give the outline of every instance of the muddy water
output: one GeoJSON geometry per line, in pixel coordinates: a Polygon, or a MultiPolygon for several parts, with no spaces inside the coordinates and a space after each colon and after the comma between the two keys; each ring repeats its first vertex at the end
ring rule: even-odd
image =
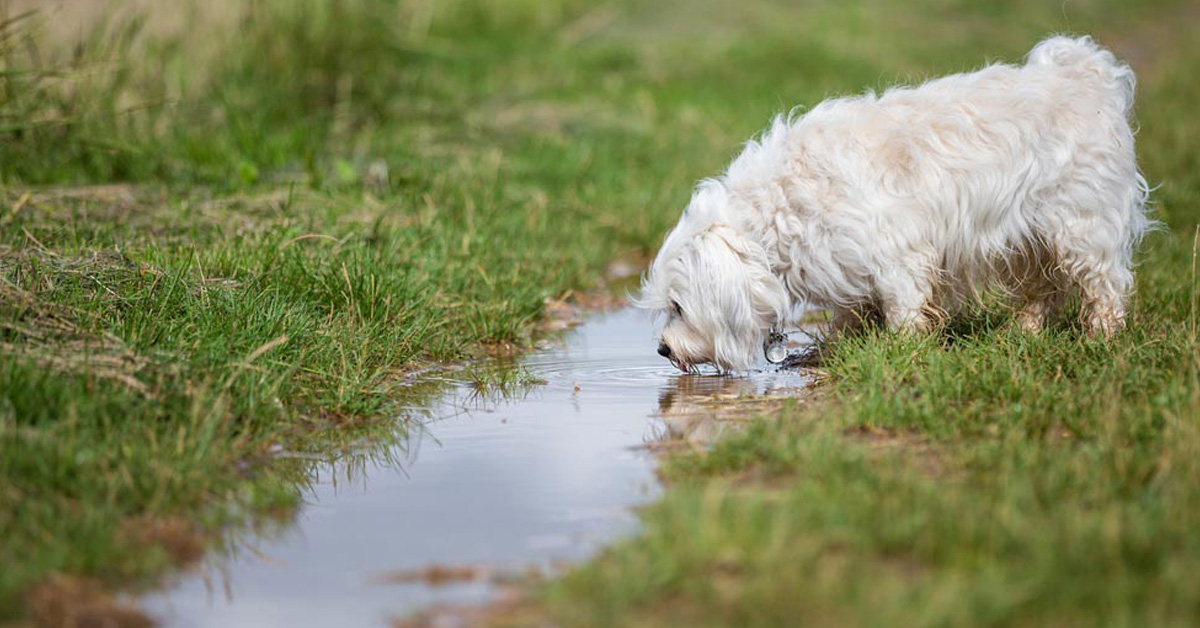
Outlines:
{"type": "Polygon", "coordinates": [[[655,353],[653,323],[641,313],[628,310],[594,316],[562,339],[520,361],[536,383],[510,388],[508,397],[480,394],[474,385],[448,375],[447,392],[412,413],[423,418],[403,445],[355,462],[352,474],[343,462],[318,465],[299,517],[282,533],[240,540],[232,555],[210,558],[199,570],[140,600],[141,607],[168,627],[381,626],[398,617],[436,605],[484,602],[497,592],[492,580],[484,578],[436,585],[399,576],[434,566],[469,566],[500,574],[536,568],[551,572],[565,564],[586,559],[604,545],[637,530],[632,509],[658,495],[651,444],[666,440],[705,443],[764,400],[794,393],[807,383],[802,372],[767,370],[739,378],[680,374],[655,353]],[[728,401],[749,395],[759,398],[733,412],[728,401]]]}

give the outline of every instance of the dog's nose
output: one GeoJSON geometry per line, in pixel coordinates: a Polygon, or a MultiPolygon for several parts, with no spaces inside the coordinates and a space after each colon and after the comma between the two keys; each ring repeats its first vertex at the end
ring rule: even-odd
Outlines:
{"type": "Polygon", "coordinates": [[[657,351],[660,356],[668,358],[671,356],[671,350],[669,346],[664,343],[660,343],[657,351]]]}

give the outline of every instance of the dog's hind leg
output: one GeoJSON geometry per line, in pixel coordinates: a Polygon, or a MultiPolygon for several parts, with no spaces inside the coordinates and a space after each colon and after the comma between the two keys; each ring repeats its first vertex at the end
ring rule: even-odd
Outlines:
{"type": "Polygon", "coordinates": [[[1126,301],[1133,288],[1134,278],[1127,255],[1122,250],[1120,232],[1110,233],[1092,223],[1090,237],[1074,236],[1062,237],[1055,243],[1060,271],[1079,288],[1082,303],[1080,318],[1088,334],[1109,337],[1125,327],[1126,301]]]}
{"type": "Polygon", "coordinates": [[[1095,128],[1073,146],[1069,167],[1060,170],[1057,183],[1045,197],[1032,221],[1057,260],[1060,272],[1079,288],[1082,301],[1081,320],[1088,334],[1110,336],[1124,328],[1128,296],[1133,292],[1132,256],[1137,244],[1151,225],[1144,212],[1149,190],[1136,165],[1132,134],[1122,112],[1109,111],[1108,115],[1094,116],[1090,107],[1077,113],[1095,128]]]}
{"type": "Polygon", "coordinates": [[[1063,187],[1056,202],[1043,208],[1041,233],[1044,241],[1056,259],[1058,272],[1079,288],[1082,304],[1080,319],[1087,333],[1109,337],[1125,327],[1127,299],[1134,287],[1132,257],[1134,246],[1148,225],[1142,209],[1144,190],[1139,177],[1131,182],[1086,178],[1085,182],[1063,187]]]}
{"type": "Polygon", "coordinates": [[[1082,300],[1081,319],[1087,332],[1092,335],[1111,336],[1125,327],[1126,295],[1131,291],[1133,284],[1133,276],[1130,270],[1094,260],[1083,262],[1077,261],[1070,262],[1075,269],[1071,274],[1074,280],[1080,287],[1082,300]]]}
{"type": "Polygon", "coordinates": [[[1041,332],[1049,321],[1059,309],[1063,300],[1063,292],[1055,290],[1054,292],[1035,295],[1023,295],[1023,304],[1017,314],[1017,322],[1021,329],[1027,332],[1035,334],[1041,332]]]}

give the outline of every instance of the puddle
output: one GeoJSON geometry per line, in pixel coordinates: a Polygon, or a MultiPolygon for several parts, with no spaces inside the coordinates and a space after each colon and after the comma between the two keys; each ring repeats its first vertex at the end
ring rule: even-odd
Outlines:
{"type": "Polygon", "coordinates": [[[745,412],[722,412],[720,402],[746,395],[779,395],[797,391],[809,382],[801,371],[767,371],[742,378],[682,375],[654,352],[654,326],[647,316],[632,309],[594,316],[559,341],[518,360],[539,383],[506,399],[484,399],[470,382],[450,380],[444,394],[418,411],[425,419],[403,446],[349,462],[318,465],[299,515],[282,533],[240,540],[231,555],[211,557],[195,572],[181,577],[172,586],[139,598],[140,607],[168,627],[383,626],[393,619],[437,605],[485,603],[498,591],[487,579],[469,579],[470,572],[434,566],[483,568],[493,573],[520,573],[532,568],[550,572],[567,563],[585,560],[606,544],[636,531],[637,521],[631,510],[659,494],[650,445],[669,440],[702,443],[718,435],[725,423],[711,418],[744,418],[745,412]],[[436,584],[404,574],[466,574],[436,584]]]}

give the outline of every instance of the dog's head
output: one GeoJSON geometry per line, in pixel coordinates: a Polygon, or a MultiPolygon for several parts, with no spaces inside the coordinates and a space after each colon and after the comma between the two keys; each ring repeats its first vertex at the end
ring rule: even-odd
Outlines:
{"type": "Polygon", "coordinates": [[[765,250],[759,242],[746,236],[740,227],[733,200],[723,186],[715,182],[706,182],[698,188],[679,222],[666,239],[642,284],[641,295],[636,301],[639,306],[665,314],[666,320],[658,352],[684,371],[692,371],[696,365],[711,363],[723,371],[747,369],[757,363],[766,334],[784,318],[790,306],[786,289],[778,277],[772,273],[765,250]]]}

